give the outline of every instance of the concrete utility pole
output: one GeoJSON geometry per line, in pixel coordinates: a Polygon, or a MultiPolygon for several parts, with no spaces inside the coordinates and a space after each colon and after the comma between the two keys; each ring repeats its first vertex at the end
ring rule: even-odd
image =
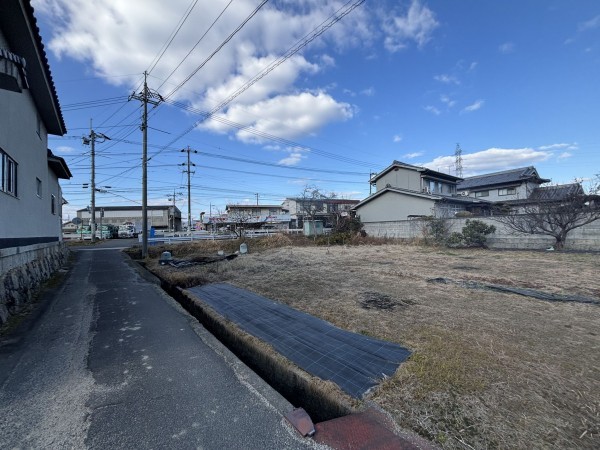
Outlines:
{"type": "Polygon", "coordinates": [[[159,94],[150,90],[147,85],[147,73],[145,70],[144,75],[144,82],[143,89],[139,94],[134,93],[130,95],[129,100],[134,99],[141,101],[143,105],[143,111],[141,129],[143,136],[142,175],[142,258],[146,258],[148,254],[148,226],[147,203],[147,139],[148,103],[157,106],[163,99],[159,94]]]}
{"type": "Polygon", "coordinates": [[[369,184],[370,190],[369,195],[373,194],[372,193],[373,182],[372,181],[374,175],[378,175],[377,174],[376,172],[370,172],[370,177],[369,184]]]}
{"type": "Polygon", "coordinates": [[[111,139],[101,133],[96,133],[92,127],[92,119],[90,119],[90,132],[89,136],[83,136],[83,144],[92,146],[91,147],[91,208],[90,212],[91,216],[90,224],[91,230],[91,242],[95,243],[96,239],[95,196],[96,191],[95,178],[95,143],[98,138],[104,139],[100,143],[111,139]]]}
{"type": "Polygon", "coordinates": [[[172,198],[169,194],[168,200],[173,202],[173,210],[172,208],[173,214],[172,212],[173,220],[173,230],[171,231],[175,232],[176,231],[175,220],[175,216],[176,200],[177,196],[181,196],[184,194],[180,192],[176,192],[173,189],[173,193],[172,198]]]}
{"type": "Polygon", "coordinates": [[[95,210],[95,137],[96,137],[92,127],[92,119],[90,119],[90,128],[91,150],[91,242],[95,244],[96,233],[95,210]]]}
{"type": "MultiPolygon", "coordinates": [[[[184,173],[187,173],[187,186],[188,208],[188,230],[191,234],[192,230],[192,226],[191,221],[192,223],[191,204],[191,174],[196,172],[190,171],[190,166],[195,166],[195,164],[190,162],[190,152],[199,153],[195,150],[191,150],[189,146],[185,149],[181,150],[181,152],[187,152],[187,170],[184,171],[184,173]]],[[[182,163],[181,165],[186,165],[186,163],[182,163]]]]}

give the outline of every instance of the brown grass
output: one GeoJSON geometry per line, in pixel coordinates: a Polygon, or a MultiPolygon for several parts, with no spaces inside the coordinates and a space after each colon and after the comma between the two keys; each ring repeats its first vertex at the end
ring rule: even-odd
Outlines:
{"type": "MultiPolygon", "coordinates": [[[[532,288],[559,294],[572,294],[600,298],[600,259],[599,254],[441,249],[411,245],[367,245],[331,247],[299,246],[283,235],[276,241],[249,241],[250,253],[227,263],[183,269],[156,266],[156,261],[149,261],[149,267],[182,286],[215,281],[225,281],[253,291],[329,321],[342,328],[399,343],[414,351],[410,360],[402,365],[394,376],[384,381],[369,397],[391,413],[399,425],[412,429],[447,448],[600,448],[600,306],[587,304],[546,302],[516,295],[469,289],[453,284],[428,283],[427,279],[437,277],[532,288]]],[[[216,243],[170,248],[176,258],[215,252],[219,250],[233,251],[240,243],[216,243]]]]}

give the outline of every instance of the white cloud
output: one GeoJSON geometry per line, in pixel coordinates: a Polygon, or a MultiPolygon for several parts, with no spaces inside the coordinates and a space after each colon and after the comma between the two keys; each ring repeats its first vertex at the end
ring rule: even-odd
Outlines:
{"type": "Polygon", "coordinates": [[[76,150],[75,149],[69,146],[57,146],[53,151],[54,153],[59,154],[67,154],[72,153],[76,150]]]}
{"type": "Polygon", "coordinates": [[[285,158],[278,161],[278,165],[279,164],[286,166],[295,166],[303,159],[307,157],[301,153],[297,152],[295,153],[290,153],[290,155],[285,158]]]}
{"type": "Polygon", "coordinates": [[[540,146],[537,148],[540,150],[555,150],[559,149],[576,150],[578,149],[578,144],[576,143],[557,143],[555,144],[546,145],[540,146]]]}
{"type": "Polygon", "coordinates": [[[577,30],[581,32],[591,30],[600,27],[600,15],[598,15],[593,18],[587,21],[580,24],[579,25],[577,30]]]}
{"type": "Polygon", "coordinates": [[[391,52],[396,52],[407,47],[409,41],[414,41],[419,47],[423,47],[432,37],[432,33],[439,25],[434,13],[427,6],[422,6],[418,0],[413,0],[405,16],[399,15],[388,17],[384,20],[383,26],[383,30],[386,35],[384,42],[385,48],[391,52]]]}
{"type": "Polygon", "coordinates": [[[448,108],[452,108],[456,103],[457,102],[453,100],[447,95],[441,95],[440,100],[442,103],[446,104],[448,108]]]}
{"type": "MultiPolygon", "coordinates": [[[[99,4],[85,0],[32,0],[37,12],[45,15],[51,26],[52,37],[46,45],[58,58],[71,58],[86,65],[91,73],[105,78],[106,82],[121,86],[129,91],[139,86],[142,72],[149,68],[189,6],[189,0],[146,0],[142,9],[138,3],[115,0],[105,0],[99,4]]],[[[173,100],[189,102],[194,108],[209,110],[221,102],[280,57],[293,45],[325,21],[345,4],[344,0],[298,1],[269,2],[200,70],[179,90],[172,96],[173,100]]],[[[237,0],[222,16],[193,50],[203,31],[208,29],[227,4],[226,0],[217,0],[209,2],[199,2],[160,61],[151,72],[150,86],[165,96],[190,75],[257,6],[255,0],[237,0]],[[168,77],[166,84],[159,86],[168,77]]],[[[304,80],[335,64],[334,56],[324,53],[310,61],[301,50],[231,102],[230,107],[244,105],[260,117],[262,113],[254,105],[276,104],[278,98],[291,105],[302,104],[307,98],[295,85],[299,79],[304,80]]],[[[310,44],[311,50],[326,45],[333,50],[368,45],[374,35],[372,15],[367,8],[357,8],[310,44]]],[[[302,128],[313,130],[327,124],[328,120],[339,120],[339,114],[322,114],[325,103],[331,111],[348,111],[347,105],[319,97],[318,116],[323,122],[302,128]]],[[[342,113],[346,119],[352,114],[342,113]]]]}
{"type": "Polygon", "coordinates": [[[498,47],[498,50],[501,52],[499,53],[508,54],[514,52],[515,48],[515,44],[511,42],[507,42],[502,44],[498,47]]]}
{"type": "Polygon", "coordinates": [[[278,161],[278,165],[279,164],[287,166],[292,166],[296,165],[308,157],[308,153],[310,153],[310,149],[300,146],[282,147],[278,145],[267,145],[262,148],[268,150],[285,153],[288,155],[278,161]]]}
{"type": "Polygon", "coordinates": [[[324,53],[321,57],[321,60],[324,66],[330,67],[334,67],[336,65],[336,61],[335,60],[332,56],[325,54],[324,53]]]}
{"type": "Polygon", "coordinates": [[[408,153],[403,155],[403,158],[406,159],[413,159],[423,155],[423,152],[414,152],[412,153],[408,153]]]}
{"type": "Polygon", "coordinates": [[[472,71],[478,66],[478,62],[475,62],[475,61],[471,63],[468,69],[468,71],[472,71]]]}
{"type": "Polygon", "coordinates": [[[440,115],[441,113],[441,111],[437,108],[435,106],[429,105],[423,108],[427,111],[435,115],[440,115]]]}
{"type": "MultiPolygon", "coordinates": [[[[531,148],[509,149],[495,148],[491,148],[483,151],[467,154],[463,153],[462,160],[464,175],[469,176],[481,173],[505,170],[531,165],[540,162],[545,161],[551,157],[553,153],[546,151],[542,151],[531,148]]],[[[435,170],[440,170],[445,169],[450,166],[454,167],[455,161],[455,155],[450,156],[445,156],[436,158],[430,162],[424,164],[424,166],[435,170]]]]}
{"type": "Polygon", "coordinates": [[[557,156],[557,159],[561,160],[566,159],[567,159],[573,156],[573,154],[569,152],[564,152],[557,156]]]}
{"type": "Polygon", "coordinates": [[[361,94],[367,96],[371,96],[375,95],[375,89],[374,87],[370,87],[366,89],[365,89],[360,92],[361,94]]]}
{"type": "Polygon", "coordinates": [[[485,104],[484,100],[480,99],[464,108],[461,112],[464,113],[473,112],[478,110],[485,104]]]}
{"type": "Polygon", "coordinates": [[[399,135],[394,135],[393,137],[393,141],[394,143],[398,143],[402,141],[403,139],[403,137],[399,135]]]}
{"type": "Polygon", "coordinates": [[[451,84],[460,85],[460,82],[456,77],[445,74],[440,74],[442,75],[438,75],[434,76],[434,79],[445,84],[451,84]]]}
{"type": "Polygon", "coordinates": [[[323,125],[330,122],[347,120],[353,117],[354,113],[352,106],[346,103],[339,103],[326,93],[302,93],[297,95],[281,96],[269,99],[247,106],[234,105],[224,113],[216,114],[215,119],[203,122],[199,127],[205,130],[220,133],[228,133],[231,127],[219,120],[232,121],[245,127],[236,132],[236,137],[243,142],[252,143],[263,143],[267,139],[252,133],[255,132],[272,134],[282,138],[291,139],[316,133],[323,125]]]}

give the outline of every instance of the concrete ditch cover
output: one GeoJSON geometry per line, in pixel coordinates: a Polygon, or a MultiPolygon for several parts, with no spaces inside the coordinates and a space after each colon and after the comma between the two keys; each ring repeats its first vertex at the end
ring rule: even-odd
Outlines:
{"type": "Polygon", "coordinates": [[[246,332],[272,345],[276,350],[310,374],[335,382],[343,391],[356,398],[360,398],[383,379],[394,374],[400,364],[410,356],[410,351],[396,344],[349,332],[336,327],[330,323],[253,293],[224,283],[191,287],[187,290],[210,306],[221,315],[235,323],[246,332]]]}

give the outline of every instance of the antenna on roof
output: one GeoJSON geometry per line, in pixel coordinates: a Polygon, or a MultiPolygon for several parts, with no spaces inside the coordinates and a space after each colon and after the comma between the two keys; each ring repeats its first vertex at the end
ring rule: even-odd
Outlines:
{"type": "Polygon", "coordinates": [[[455,153],[455,175],[462,178],[463,174],[462,157],[462,150],[459,143],[457,143],[455,153]]]}

